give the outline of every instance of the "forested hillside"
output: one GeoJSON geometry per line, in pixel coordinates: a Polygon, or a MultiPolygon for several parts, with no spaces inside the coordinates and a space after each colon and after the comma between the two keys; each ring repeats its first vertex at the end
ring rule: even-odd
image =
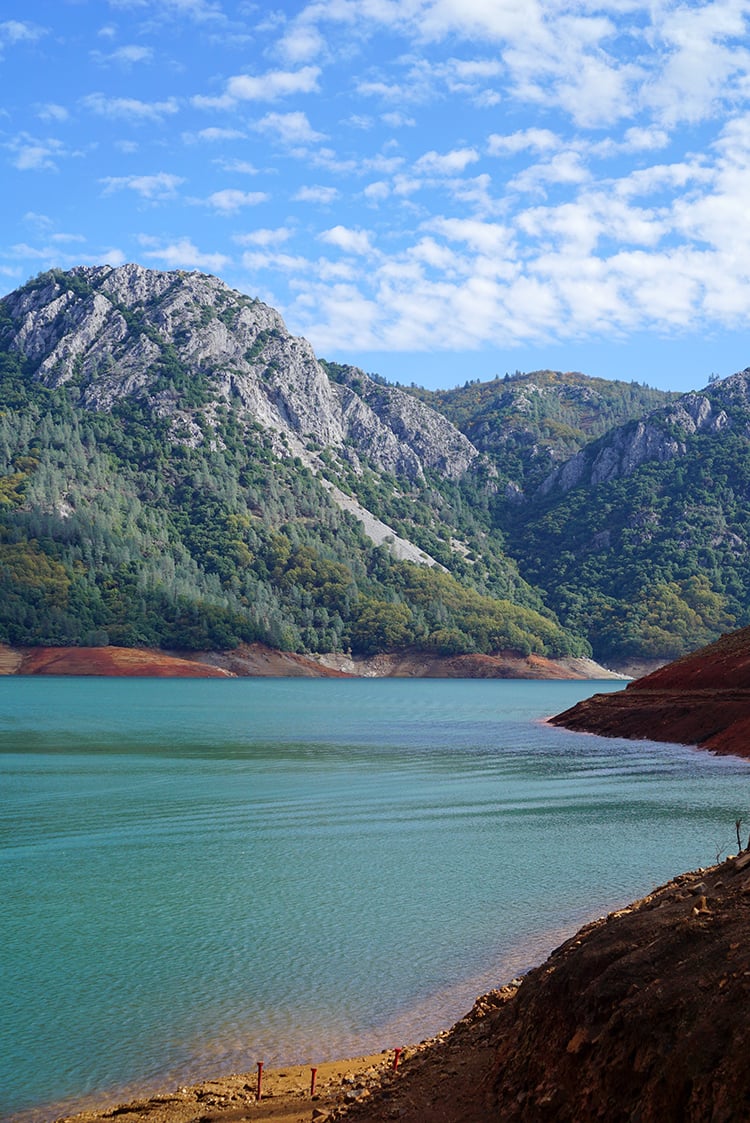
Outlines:
{"type": "Polygon", "coordinates": [[[462,479],[475,450],[438,417],[417,420],[419,455],[348,391],[345,399],[325,397],[333,383],[285,331],[275,314],[206,277],[204,286],[187,276],[104,269],[45,274],[0,303],[0,639],[15,644],[114,644],[193,648],[223,648],[256,639],[290,650],[375,652],[413,646],[451,653],[509,648],[555,655],[586,652],[586,642],[566,634],[504,553],[487,515],[491,492],[480,474],[462,479]],[[395,558],[387,542],[377,547],[324,486],[327,478],[387,518],[441,564],[413,564],[395,558]],[[336,439],[341,413],[356,416],[362,439],[336,439]],[[316,392],[323,403],[306,433],[303,414],[316,392]],[[243,330],[256,336],[239,359],[230,349],[243,330]],[[468,494],[483,495],[475,511],[468,494]],[[431,424],[436,436],[431,446],[425,436],[431,424]],[[310,433],[327,433],[328,447],[310,433]]]}
{"type": "Polygon", "coordinates": [[[122,266],[47,272],[0,301],[0,640],[16,644],[116,644],[189,648],[225,648],[256,639],[284,649],[305,652],[425,649],[450,654],[514,650],[550,655],[589,654],[616,667],[629,660],[675,658],[750,620],[750,371],[716,382],[700,393],[672,396],[642,385],[545,370],[438,392],[392,386],[353,367],[319,361],[306,342],[290,336],[277,312],[205,275],[122,266]]]}
{"type": "Polygon", "coordinates": [[[502,478],[527,491],[539,485],[557,465],[569,459],[589,443],[617,426],[657,409],[680,395],[651,388],[636,381],[627,382],[588,377],[578,373],[545,370],[528,373],[517,372],[486,382],[472,380],[457,388],[444,391],[432,391],[410,386],[410,392],[451,420],[477,447],[491,458],[502,478]]]}

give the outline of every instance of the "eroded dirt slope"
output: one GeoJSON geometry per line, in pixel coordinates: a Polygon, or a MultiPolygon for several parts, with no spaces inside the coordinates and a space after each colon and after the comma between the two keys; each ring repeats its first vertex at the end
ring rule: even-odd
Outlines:
{"type": "Polygon", "coordinates": [[[717,642],[632,682],[623,691],[593,696],[551,719],[552,723],[576,730],[611,736],[648,739],[699,745],[717,752],[750,756],[750,627],[720,638],[717,642]]]}

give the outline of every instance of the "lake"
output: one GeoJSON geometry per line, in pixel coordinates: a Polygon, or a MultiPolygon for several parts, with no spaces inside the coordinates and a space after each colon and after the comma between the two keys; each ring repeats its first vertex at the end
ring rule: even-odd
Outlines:
{"type": "Polygon", "coordinates": [[[735,818],[747,818],[750,763],[677,746],[592,737],[548,727],[540,720],[597,691],[621,688],[621,683],[442,680],[218,680],[4,678],[0,680],[0,937],[3,1001],[0,1029],[0,1116],[5,1120],[46,1121],[62,1113],[265,1063],[312,1062],[407,1044],[444,1029],[470,1008],[475,996],[530,968],[588,919],[618,907],[686,869],[710,864],[732,848],[735,818]]]}

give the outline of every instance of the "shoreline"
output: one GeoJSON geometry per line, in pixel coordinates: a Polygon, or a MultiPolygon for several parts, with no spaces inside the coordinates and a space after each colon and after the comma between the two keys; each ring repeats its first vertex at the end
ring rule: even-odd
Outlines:
{"type": "Polygon", "coordinates": [[[425,995],[407,1009],[395,1012],[383,1025],[366,1036],[346,1056],[320,1060],[314,1059],[314,1050],[304,1050],[311,1060],[263,1063],[261,1102],[256,1101],[257,1067],[222,1071],[220,1065],[206,1065],[202,1077],[188,1071],[139,1082],[138,1078],[116,1089],[73,1095],[0,1116],[0,1123],[107,1123],[115,1118],[123,1123],[188,1123],[252,1119],[256,1123],[309,1123],[312,1110],[338,1111],[348,1103],[365,1099],[370,1089],[389,1083],[396,1049],[400,1050],[399,1065],[437,1046],[496,999],[492,996],[514,992],[523,977],[542,964],[575,933],[623,905],[621,898],[610,898],[600,903],[596,916],[586,911],[530,939],[522,938],[491,967],[425,995]],[[310,1096],[311,1066],[317,1067],[316,1097],[310,1096]],[[445,1008],[441,1019],[438,1008],[445,1008]]]}
{"type": "Polygon", "coordinates": [[[370,656],[300,654],[272,649],[261,643],[252,643],[227,651],[182,651],[109,646],[103,647],[14,647],[0,643],[0,676],[53,676],[212,678],[234,679],[251,677],[316,678],[443,678],[561,680],[626,680],[628,676],[607,669],[589,659],[571,657],[554,659],[536,655],[524,656],[512,651],[503,651],[488,655],[443,656],[420,650],[370,656]]]}

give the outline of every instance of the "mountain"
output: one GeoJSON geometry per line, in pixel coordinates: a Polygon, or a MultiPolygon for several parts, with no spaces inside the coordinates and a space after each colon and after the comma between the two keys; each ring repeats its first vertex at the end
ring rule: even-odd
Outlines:
{"type": "Polygon", "coordinates": [[[468,380],[464,386],[445,391],[431,391],[412,386],[409,391],[453,422],[474,444],[492,460],[507,487],[510,499],[536,489],[558,466],[567,462],[585,447],[618,425],[636,419],[680,397],[675,394],[650,388],[635,381],[627,382],[590,377],[579,373],[543,370],[525,374],[520,372],[486,382],[468,380]]]}
{"type": "Polygon", "coordinates": [[[402,390],[376,383],[361,371],[347,379],[332,377],[305,341],[290,336],[277,312],[204,274],[157,272],[132,265],[46,272],[0,301],[0,638],[10,644],[111,644],[182,649],[223,648],[259,641],[292,651],[373,653],[410,647],[455,654],[511,649],[548,656],[589,654],[585,640],[567,634],[508,557],[487,513],[496,485],[494,468],[450,421],[402,390]]]}
{"type": "Polygon", "coordinates": [[[306,340],[292,337],[276,311],[201,273],[160,272],[129,265],[48,271],[0,302],[0,642],[220,648],[255,642],[304,653],[423,650],[457,656],[514,649],[523,655],[584,656],[625,671],[666,662],[750,621],[750,369],[684,396],[570,372],[536,371],[437,392],[390,384],[355,367],[318,360],[306,340]]]}
{"type": "Polygon", "coordinates": [[[545,591],[546,599],[569,629],[586,633],[597,659],[622,666],[629,660],[665,661],[681,656],[750,619],[750,370],[746,370],[609,431],[554,469],[522,503],[497,511],[497,524],[505,531],[506,545],[526,579],[545,591]]]}

